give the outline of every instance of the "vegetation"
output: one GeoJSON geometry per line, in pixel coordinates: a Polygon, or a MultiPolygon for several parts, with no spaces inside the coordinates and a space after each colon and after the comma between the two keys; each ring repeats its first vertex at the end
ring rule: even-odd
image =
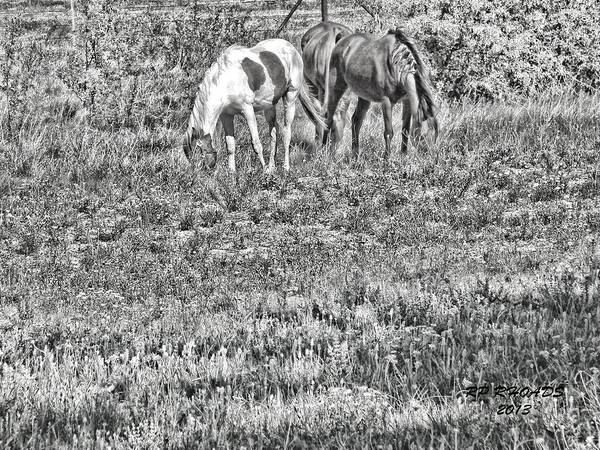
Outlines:
{"type": "Polygon", "coordinates": [[[1,78],[0,187],[0,442],[4,447],[227,448],[341,448],[597,448],[600,444],[600,330],[600,164],[600,96],[578,84],[524,98],[487,103],[468,98],[441,106],[442,132],[437,143],[394,157],[389,168],[384,167],[381,113],[374,107],[364,124],[362,160],[347,163],[348,135],[335,156],[312,146],[313,127],[300,116],[293,127],[292,172],[264,176],[258,168],[246,133],[239,137],[238,175],[227,174],[223,163],[214,174],[188,165],[181,154],[180,139],[196,83],[211,56],[235,37],[254,39],[250,20],[213,14],[215,47],[194,40],[199,15],[192,10],[154,33],[153,15],[139,17],[126,28],[116,3],[94,1],[80,11],[83,25],[75,38],[55,43],[16,18],[3,30],[1,78]],[[498,386],[516,386],[522,395],[498,386]]]}
{"type": "Polygon", "coordinates": [[[369,30],[400,26],[418,38],[432,59],[433,73],[445,98],[459,99],[465,96],[495,100],[522,95],[532,95],[551,86],[572,86],[577,89],[598,89],[600,77],[600,51],[598,46],[600,35],[597,19],[600,13],[600,4],[593,0],[558,0],[550,2],[535,0],[441,0],[433,2],[416,2],[408,0],[377,1],[369,2],[369,9],[379,20],[363,26],[369,30]]]}

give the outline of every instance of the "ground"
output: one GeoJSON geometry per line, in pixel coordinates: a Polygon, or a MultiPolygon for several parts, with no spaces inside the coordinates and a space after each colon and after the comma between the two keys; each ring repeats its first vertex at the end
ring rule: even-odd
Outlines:
{"type": "Polygon", "coordinates": [[[393,156],[390,166],[382,165],[383,142],[381,113],[374,108],[367,119],[359,162],[347,161],[348,135],[335,156],[310,144],[315,129],[301,116],[294,126],[291,172],[265,175],[258,169],[244,128],[238,151],[238,175],[227,174],[223,152],[216,174],[189,166],[180,153],[181,128],[103,131],[66,119],[40,125],[3,152],[0,173],[0,412],[0,442],[6,447],[285,448],[598,448],[600,441],[599,351],[600,347],[600,190],[600,97],[549,94],[527,103],[443,105],[440,115],[443,130],[436,144],[393,156]]]}

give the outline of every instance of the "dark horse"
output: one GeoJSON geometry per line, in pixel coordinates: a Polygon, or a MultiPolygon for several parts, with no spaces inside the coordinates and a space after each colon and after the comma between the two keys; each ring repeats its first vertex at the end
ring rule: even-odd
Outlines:
{"type": "MultiPolygon", "coordinates": [[[[400,30],[391,30],[379,40],[367,34],[353,34],[339,39],[331,54],[328,81],[326,92],[327,120],[327,128],[331,128],[338,105],[348,88],[359,97],[355,111],[352,117],[352,149],[355,156],[359,155],[359,131],[372,101],[382,103],[385,129],[384,133],[386,148],[385,159],[389,159],[393,135],[392,114],[393,105],[402,100],[403,106],[402,139],[401,151],[406,153],[412,119],[416,132],[424,121],[430,120],[437,138],[438,126],[436,118],[436,109],[428,72],[412,40],[400,30]]],[[[326,130],[323,142],[327,142],[328,134],[326,130]]]]}
{"type": "MultiPolygon", "coordinates": [[[[317,94],[317,99],[321,104],[325,104],[325,94],[327,83],[330,57],[335,44],[343,37],[352,34],[352,30],[345,26],[334,22],[325,21],[318,24],[309,29],[303,36],[301,40],[301,46],[302,56],[304,63],[304,76],[307,83],[317,94]]],[[[346,111],[349,103],[349,97],[347,96],[340,106],[334,119],[335,125],[333,132],[336,141],[340,139],[343,132],[346,111]]],[[[316,123],[316,129],[317,141],[321,142],[323,138],[323,128],[316,123]]]]}

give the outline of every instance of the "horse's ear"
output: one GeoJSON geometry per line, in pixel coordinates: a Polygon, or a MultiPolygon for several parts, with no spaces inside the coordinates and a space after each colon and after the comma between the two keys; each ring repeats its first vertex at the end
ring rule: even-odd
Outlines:
{"type": "Polygon", "coordinates": [[[198,139],[200,136],[200,134],[198,130],[194,127],[192,127],[192,139],[198,139]]]}

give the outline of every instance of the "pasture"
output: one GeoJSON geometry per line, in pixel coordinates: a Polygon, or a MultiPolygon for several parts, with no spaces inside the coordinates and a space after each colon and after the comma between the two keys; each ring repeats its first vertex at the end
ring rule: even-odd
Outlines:
{"type": "MultiPolygon", "coordinates": [[[[237,175],[228,174],[222,141],[216,173],[189,166],[181,152],[181,140],[202,69],[185,66],[211,56],[237,36],[221,34],[223,30],[238,30],[250,42],[255,36],[247,22],[215,21],[215,46],[198,55],[184,40],[197,32],[184,21],[160,30],[166,37],[158,44],[127,30],[115,37],[97,30],[119,30],[120,16],[90,12],[87,33],[33,46],[18,39],[43,34],[39,29],[4,27],[3,33],[21,33],[3,47],[2,83],[0,155],[0,443],[7,448],[598,448],[600,441],[600,99],[595,89],[593,65],[575,85],[558,78],[543,89],[533,83],[512,97],[498,75],[493,83],[475,77],[448,84],[457,66],[434,65],[441,100],[439,140],[428,149],[400,154],[398,132],[389,168],[383,165],[382,110],[374,106],[366,117],[361,137],[361,160],[351,161],[349,128],[335,156],[313,145],[314,126],[299,112],[292,128],[291,172],[282,172],[280,150],[277,173],[266,175],[259,169],[244,122],[239,121],[237,175]],[[107,52],[87,59],[92,43],[102,43],[107,52]],[[141,63],[125,49],[139,51],[141,63]],[[451,102],[453,91],[465,95],[451,102]]],[[[394,128],[401,128],[401,113],[395,109],[394,128]]],[[[267,132],[263,119],[259,124],[263,143],[267,132]]],[[[368,22],[347,24],[368,29],[368,22]]],[[[287,36],[298,46],[298,35],[287,36]]]]}

